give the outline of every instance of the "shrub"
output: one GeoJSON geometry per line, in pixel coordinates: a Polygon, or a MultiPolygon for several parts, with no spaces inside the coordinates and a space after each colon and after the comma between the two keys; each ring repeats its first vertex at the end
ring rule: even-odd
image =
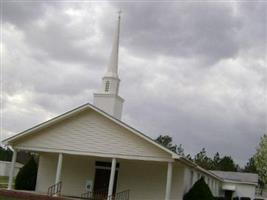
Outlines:
{"type": "Polygon", "coordinates": [[[17,175],[15,182],[15,189],[22,190],[33,190],[35,189],[37,173],[37,164],[34,158],[35,157],[31,157],[27,163],[22,167],[17,175]]]}
{"type": "Polygon", "coordinates": [[[252,200],[248,197],[240,197],[240,200],[252,200]]]}
{"type": "Polygon", "coordinates": [[[184,194],[183,200],[213,200],[214,198],[211,191],[210,190],[204,179],[205,178],[200,178],[202,179],[199,179],[185,195],[184,194]]]}
{"type": "Polygon", "coordinates": [[[239,200],[239,197],[234,197],[233,200],[239,200]]]}

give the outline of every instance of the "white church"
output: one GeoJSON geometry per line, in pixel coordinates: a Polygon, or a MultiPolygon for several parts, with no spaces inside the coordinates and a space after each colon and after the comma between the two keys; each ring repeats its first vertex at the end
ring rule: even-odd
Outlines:
{"type": "Polygon", "coordinates": [[[254,198],[257,181],[254,177],[250,179],[234,180],[227,179],[216,172],[208,171],[162,146],[141,132],[121,121],[124,99],[119,96],[119,90],[120,80],[118,74],[119,39],[120,29],[120,15],[116,28],[110,60],[107,70],[102,80],[102,86],[99,92],[95,93],[93,105],[88,103],[60,115],[54,118],[13,136],[3,141],[13,149],[13,156],[10,170],[8,190],[12,190],[12,182],[17,151],[28,151],[37,153],[39,157],[38,173],[35,191],[42,194],[59,195],[66,197],[89,199],[136,200],[182,200],[184,195],[200,177],[204,177],[214,196],[223,196],[225,191],[230,191],[234,194],[254,198]]]}

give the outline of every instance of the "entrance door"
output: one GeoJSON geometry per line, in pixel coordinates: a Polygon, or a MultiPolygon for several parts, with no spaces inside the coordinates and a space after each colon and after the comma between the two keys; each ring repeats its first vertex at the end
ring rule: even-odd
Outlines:
{"type": "Polygon", "coordinates": [[[233,191],[227,190],[225,190],[225,199],[228,200],[232,200],[233,191]]]}
{"type": "MultiPolygon", "coordinates": [[[[94,192],[97,193],[101,193],[105,195],[109,194],[108,193],[109,182],[111,170],[111,163],[101,162],[96,162],[95,178],[94,185],[94,192]]],[[[117,164],[114,181],[113,194],[117,193],[116,192],[116,189],[118,173],[118,166],[117,164]]]]}
{"type": "Polygon", "coordinates": [[[94,192],[100,192],[106,194],[108,193],[109,180],[110,176],[110,169],[103,169],[99,168],[101,169],[96,168],[95,175],[94,192]]]}

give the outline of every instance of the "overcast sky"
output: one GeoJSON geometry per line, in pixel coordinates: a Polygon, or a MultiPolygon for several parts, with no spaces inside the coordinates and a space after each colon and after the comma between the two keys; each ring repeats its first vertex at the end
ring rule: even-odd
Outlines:
{"type": "Polygon", "coordinates": [[[255,151],[261,135],[267,132],[266,74],[266,14],[267,4],[262,1],[245,2],[223,1],[215,3],[211,1],[147,2],[135,2],[122,3],[118,2],[48,1],[2,1],[2,110],[2,138],[19,132],[87,102],[92,103],[93,92],[98,90],[107,65],[111,50],[112,41],[118,10],[122,10],[119,74],[121,79],[120,94],[125,100],[122,120],[155,139],[160,134],[172,135],[175,143],[183,145],[187,153],[195,154],[205,147],[209,153],[213,154],[218,151],[223,154],[230,155],[240,164],[244,164],[255,151]]]}

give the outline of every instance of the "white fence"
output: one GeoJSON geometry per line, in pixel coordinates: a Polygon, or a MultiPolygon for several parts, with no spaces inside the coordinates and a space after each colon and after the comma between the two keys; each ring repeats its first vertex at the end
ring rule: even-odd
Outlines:
{"type": "MultiPolygon", "coordinates": [[[[0,176],[9,176],[9,171],[11,166],[11,162],[5,161],[0,161],[0,176]]],[[[14,172],[14,176],[16,176],[19,170],[23,165],[19,163],[16,163],[15,165],[14,172]]]]}

